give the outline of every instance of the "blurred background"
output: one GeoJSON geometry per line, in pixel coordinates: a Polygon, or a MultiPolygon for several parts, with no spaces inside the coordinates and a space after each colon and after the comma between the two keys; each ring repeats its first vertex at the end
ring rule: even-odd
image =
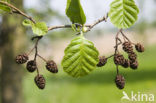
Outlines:
{"type": "MultiPolygon", "coordinates": [[[[14,62],[15,60],[15,56],[21,53],[26,52],[33,48],[34,42],[31,41],[31,37],[33,36],[32,32],[30,28],[25,28],[21,25],[24,18],[18,15],[14,15],[6,14],[0,17],[0,99],[1,99],[0,103],[118,103],[122,102],[121,97],[123,96],[122,91],[124,91],[130,95],[131,91],[144,93],[156,95],[156,6],[156,0],[135,0],[140,9],[139,17],[137,22],[134,26],[127,30],[124,30],[125,34],[131,39],[131,41],[136,43],[139,42],[145,45],[145,52],[138,55],[139,67],[137,70],[125,69],[120,66],[120,73],[124,75],[126,80],[126,84],[125,89],[119,90],[115,85],[114,81],[116,74],[116,69],[113,60],[109,60],[105,67],[97,68],[89,75],[85,77],[75,79],[67,75],[62,69],[60,64],[64,54],[65,47],[69,44],[70,40],[76,36],[74,32],[70,29],[63,29],[55,30],[50,32],[43,38],[39,44],[39,54],[47,59],[53,59],[58,64],[59,72],[58,74],[52,74],[45,70],[45,62],[39,59],[38,60],[38,64],[40,71],[46,79],[46,87],[43,91],[38,89],[34,82],[34,78],[37,73],[28,73],[24,65],[18,65],[14,62]]],[[[35,18],[36,20],[41,21],[45,21],[48,26],[64,24],[70,24],[69,20],[65,14],[66,0],[14,0],[10,2],[13,4],[35,18]]],[[[117,29],[112,25],[108,19],[107,23],[103,22],[98,25],[91,31],[85,34],[86,38],[94,42],[101,55],[110,56],[113,52],[113,47],[115,44],[114,38],[117,31],[117,29]]],[[[109,10],[109,5],[112,0],[98,0],[94,1],[86,0],[82,0],[82,4],[87,18],[87,25],[92,23],[99,18],[103,17],[109,10]]],[[[33,59],[33,52],[30,58],[33,59]]]]}

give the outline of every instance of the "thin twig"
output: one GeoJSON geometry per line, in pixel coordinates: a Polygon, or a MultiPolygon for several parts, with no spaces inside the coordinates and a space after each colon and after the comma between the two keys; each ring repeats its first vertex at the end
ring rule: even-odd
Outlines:
{"type": "MultiPolygon", "coordinates": [[[[72,25],[60,25],[56,26],[52,26],[48,28],[48,31],[56,29],[67,28],[72,28],[72,25]]],[[[90,25],[85,25],[85,27],[90,27],[90,25]]]]}
{"type": "Polygon", "coordinates": [[[120,31],[123,37],[129,41],[130,42],[131,42],[123,32],[122,28],[120,31]]]}
{"type": "MultiPolygon", "coordinates": [[[[38,53],[38,44],[39,40],[43,37],[40,36],[39,35],[35,44],[35,52],[34,61],[36,62],[36,66],[37,64],[36,60],[38,53]]],[[[37,67],[37,73],[39,76],[39,69],[37,67]]]]}
{"type": "Polygon", "coordinates": [[[118,42],[119,38],[118,38],[120,31],[121,33],[121,28],[117,33],[115,39],[115,51],[114,55],[116,55],[118,48],[118,42]]]}
{"type": "Polygon", "coordinates": [[[110,56],[105,59],[109,59],[114,56],[114,54],[110,56]]]}
{"type": "Polygon", "coordinates": [[[118,36],[117,40],[118,38],[118,42],[119,41],[121,42],[118,44],[122,44],[122,42],[120,38],[118,36]]]}
{"type": "Polygon", "coordinates": [[[36,55],[44,61],[47,62],[47,60],[38,54],[36,55]]]}
{"type": "Polygon", "coordinates": [[[89,25],[89,28],[86,32],[90,31],[93,27],[100,23],[104,21],[106,22],[108,17],[109,16],[105,16],[95,22],[93,24],[89,25]]]}
{"type": "MultiPolygon", "coordinates": [[[[35,39],[40,39],[44,36],[35,36],[34,38],[33,36],[31,40],[33,41],[35,39]]],[[[30,55],[33,50],[35,49],[36,45],[35,43],[35,46],[26,54],[29,55],[30,55]]]]}
{"type": "Polygon", "coordinates": [[[118,65],[116,65],[117,73],[118,76],[119,72],[118,65]]]}
{"type": "Polygon", "coordinates": [[[14,6],[13,5],[3,1],[0,1],[0,3],[5,5],[13,9],[12,12],[13,13],[19,14],[27,18],[33,22],[34,24],[35,22],[35,21],[32,17],[27,15],[27,14],[23,12],[19,9],[14,6]]]}
{"type": "Polygon", "coordinates": [[[34,46],[27,54],[28,55],[30,55],[35,48],[34,46]]]}
{"type": "MultiPolygon", "coordinates": [[[[114,55],[116,55],[118,50],[118,47],[122,41],[118,38],[119,34],[120,33],[122,29],[120,29],[117,33],[115,39],[115,51],[114,55]],[[117,42],[120,41],[120,43],[117,42]]],[[[116,65],[117,74],[119,74],[119,72],[118,65],[116,65]]]]}
{"type": "Polygon", "coordinates": [[[48,31],[60,28],[71,28],[71,25],[60,25],[58,26],[52,26],[48,28],[48,31]]]}
{"type": "Polygon", "coordinates": [[[118,46],[122,44],[122,43],[121,39],[117,37],[117,40],[121,42],[117,43],[117,45],[113,47],[116,48],[116,46],[118,46]]]}
{"type": "Polygon", "coordinates": [[[35,45],[35,54],[34,61],[36,61],[36,58],[38,54],[38,43],[41,38],[42,37],[38,37],[36,42],[35,45]]]}
{"type": "MultiPolygon", "coordinates": [[[[88,27],[88,30],[86,32],[90,31],[94,26],[102,22],[107,20],[107,17],[102,17],[102,18],[92,24],[88,25],[88,24],[83,26],[88,27]]],[[[48,28],[48,31],[56,29],[65,28],[71,28],[73,26],[69,25],[60,25],[58,26],[52,26],[48,28]]]]}

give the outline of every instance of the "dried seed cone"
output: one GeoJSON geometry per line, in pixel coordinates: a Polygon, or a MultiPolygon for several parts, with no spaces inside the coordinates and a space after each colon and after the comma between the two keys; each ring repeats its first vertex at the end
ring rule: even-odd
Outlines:
{"type": "Polygon", "coordinates": [[[106,56],[102,56],[100,57],[99,58],[99,64],[98,62],[97,66],[100,67],[104,66],[107,62],[107,58],[104,57],[106,56]]]}
{"type": "Polygon", "coordinates": [[[30,62],[29,60],[26,66],[27,70],[30,72],[34,72],[37,68],[36,61],[32,60],[30,62]]]}
{"type": "Polygon", "coordinates": [[[15,57],[17,58],[15,60],[17,64],[22,64],[26,63],[28,59],[29,59],[27,54],[23,53],[25,54],[21,54],[15,57]]]}
{"type": "Polygon", "coordinates": [[[125,42],[121,45],[123,46],[123,50],[128,53],[134,52],[133,51],[133,47],[131,43],[129,42],[125,42]]]}
{"type": "Polygon", "coordinates": [[[46,69],[51,72],[53,73],[57,73],[58,71],[58,69],[56,63],[52,60],[51,60],[47,62],[46,65],[46,69]]]}
{"type": "Polygon", "coordinates": [[[144,50],[144,46],[139,43],[138,42],[135,46],[135,49],[139,52],[144,52],[145,48],[144,50]]]}
{"type": "Polygon", "coordinates": [[[136,53],[134,52],[130,53],[129,52],[128,58],[132,61],[136,61],[137,57],[136,53]]]}
{"type": "Polygon", "coordinates": [[[134,70],[138,68],[138,61],[137,60],[135,61],[130,61],[130,68],[134,69],[134,70]]]}
{"type": "Polygon", "coordinates": [[[128,68],[130,65],[130,63],[128,59],[125,59],[125,61],[123,65],[121,65],[125,68],[128,68]]]}
{"type": "Polygon", "coordinates": [[[125,62],[124,56],[120,54],[116,54],[114,57],[114,63],[117,65],[123,65],[125,62]]]}
{"type": "Polygon", "coordinates": [[[45,87],[46,82],[44,77],[42,76],[44,75],[37,75],[34,80],[39,89],[44,89],[45,87]]]}
{"type": "Polygon", "coordinates": [[[115,79],[116,86],[120,89],[123,89],[125,85],[125,80],[123,76],[121,75],[117,75],[115,79]]]}

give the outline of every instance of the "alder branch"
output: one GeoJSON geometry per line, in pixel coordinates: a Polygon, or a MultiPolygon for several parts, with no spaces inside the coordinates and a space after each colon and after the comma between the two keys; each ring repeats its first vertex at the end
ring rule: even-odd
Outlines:
{"type": "Polygon", "coordinates": [[[27,18],[33,22],[34,24],[35,22],[35,20],[30,16],[29,16],[25,13],[11,4],[8,3],[3,1],[0,1],[0,3],[5,5],[11,8],[12,10],[13,8],[12,13],[14,13],[19,14],[27,18]]]}
{"type": "Polygon", "coordinates": [[[94,22],[93,24],[89,25],[88,24],[89,28],[86,32],[90,31],[93,27],[100,23],[104,21],[106,22],[108,17],[108,13],[107,16],[105,16],[94,22]]]}
{"type": "MultiPolygon", "coordinates": [[[[96,21],[92,24],[88,25],[84,25],[84,26],[89,28],[88,29],[86,32],[90,31],[93,27],[100,23],[104,21],[106,22],[108,17],[109,16],[105,16],[96,21]]],[[[48,31],[56,29],[65,28],[72,28],[72,26],[70,25],[60,25],[58,26],[52,26],[48,28],[48,31]]]]}
{"type": "MultiPolygon", "coordinates": [[[[3,1],[0,1],[0,3],[5,5],[11,8],[12,9],[12,13],[15,13],[23,16],[30,20],[34,23],[36,23],[34,19],[30,16],[25,13],[19,9],[17,8],[13,5],[3,1]]],[[[107,16],[105,16],[96,21],[92,24],[88,25],[84,25],[85,27],[89,27],[88,28],[86,31],[86,32],[90,31],[93,27],[100,23],[104,21],[106,22],[108,17],[108,13],[107,16]]],[[[56,29],[65,28],[72,28],[72,26],[70,25],[57,25],[59,26],[54,26],[48,27],[48,31],[56,29]]]]}
{"type": "MultiPolygon", "coordinates": [[[[56,29],[65,28],[72,28],[72,26],[70,25],[59,25],[57,26],[52,26],[48,28],[48,31],[56,29]]],[[[90,27],[90,25],[85,25],[85,27],[90,27]]]]}
{"type": "Polygon", "coordinates": [[[52,26],[48,28],[48,31],[61,28],[71,28],[71,25],[60,25],[58,26],[52,26]]]}

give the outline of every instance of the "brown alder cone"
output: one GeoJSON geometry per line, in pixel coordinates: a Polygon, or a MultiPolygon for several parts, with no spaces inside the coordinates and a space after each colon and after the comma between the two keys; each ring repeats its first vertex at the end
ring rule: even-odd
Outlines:
{"type": "Polygon", "coordinates": [[[130,63],[128,59],[125,59],[125,61],[123,65],[121,65],[125,68],[128,68],[130,65],[130,63]]]}
{"type": "Polygon", "coordinates": [[[125,61],[124,56],[120,54],[116,54],[114,57],[114,63],[117,65],[123,65],[125,61]]]}
{"type": "Polygon", "coordinates": [[[51,60],[47,62],[46,65],[46,69],[51,72],[53,73],[57,73],[58,71],[58,69],[56,63],[52,60],[51,60]]]}
{"type": "Polygon", "coordinates": [[[26,63],[28,59],[29,59],[27,54],[25,53],[23,54],[21,54],[15,57],[17,58],[15,60],[17,64],[22,64],[26,63]]]}
{"type": "Polygon", "coordinates": [[[135,46],[135,49],[139,52],[144,52],[145,50],[143,45],[139,43],[138,42],[135,46]]]}
{"type": "Polygon", "coordinates": [[[137,57],[136,53],[134,52],[128,54],[128,58],[132,61],[136,61],[137,57]]]}
{"type": "Polygon", "coordinates": [[[26,66],[26,67],[29,72],[34,72],[37,68],[36,61],[32,60],[28,61],[28,62],[26,66]]]}
{"type": "Polygon", "coordinates": [[[34,80],[39,89],[44,89],[45,87],[46,82],[43,76],[44,75],[37,75],[34,80]]]}
{"type": "Polygon", "coordinates": [[[125,42],[121,45],[123,46],[123,50],[128,53],[134,52],[133,51],[133,47],[131,43],[129,42],[125,42]]]}
{"type": "Polygon", "coordinates": [[[130,61],[130,68],[134,69],[134,70],[138,68],[138,61],[137,60],[135,61],[130,61]]]}
{"type": "Polygon", "coordinates": [[[105,56],[101,56],[100,58],[99,56],[99,64],[98,62],[97,67],[101,67],[105,65],[107,62],[107,58],[105,56]]]}
{"type": "Polygon", "coordinates": [[[125,85],[125,80],[123,76],[121,75],[117,75],[115,79],[116,86],[120,89],[123,89],[125,85]]]}

